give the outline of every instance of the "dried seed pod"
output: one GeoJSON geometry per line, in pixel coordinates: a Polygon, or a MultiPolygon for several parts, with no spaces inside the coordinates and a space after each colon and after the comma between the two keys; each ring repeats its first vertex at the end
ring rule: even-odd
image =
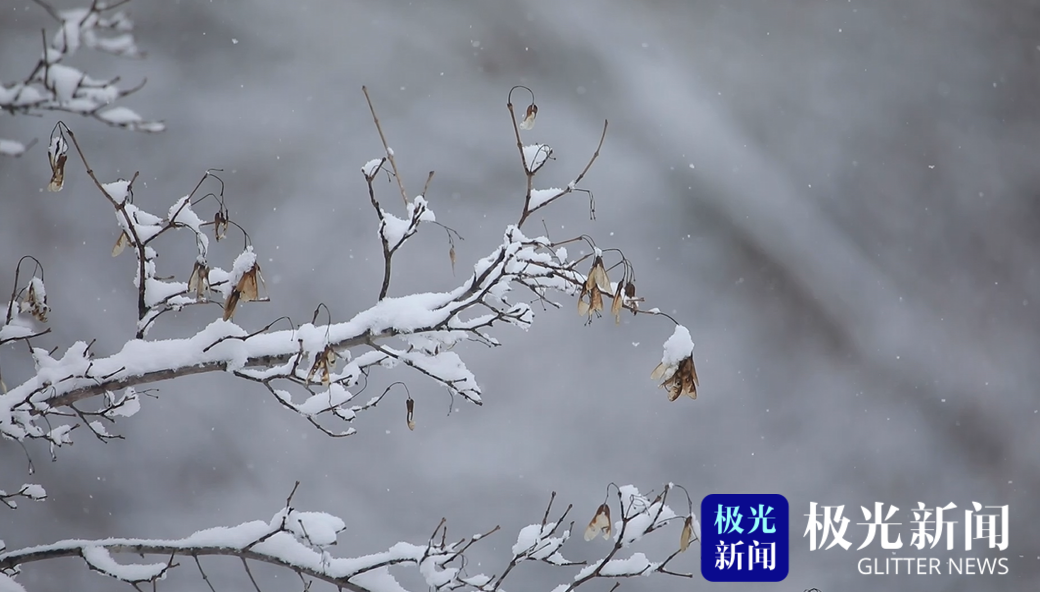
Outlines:
{"type": "Polygon", "coordinates": [[[323,353],[324,365],[322,371],[322,384],[327,387],[331,381],[331,374],[335,367],[337,355],[330,345],[327,345],[323,353]]]}
{"type": "Polygon", "coordinates": [[[612,293],[611,285],[602,257],[597,256],[594,261],[592,268],[589,274],[588,280],[596,284],[602,292],[608,293],[612,293]]]}
{"type": "Polygon", "coordinates": [[[533,103],[527,107],[524,119],[519,123],[519,128],[526,131],[533,129],[538,110],[538,106],[533,103]]]}
{"type": "Polygon", "coordinates": [[[34,276],[29,284],[27,291],[21,302],[20,308],[22,312],[27,312],[41,322],[47,322],[47,315],[49,312],[45,289],[42,280],[34,276]]]}
{"type": "Polygon", "coordinates": [[[594,286],[590,293],[590,298],[589,311],[590,317],[593,312],[601,312],[603,309],[603,302],[602,293],[598,287],[599,286],[594,286]]]}
{"type": "Polygon", "coordinates": [[[451,246],[449,250],[449,257],[453,273],[454,275],[456,260],[456,253],[454,247],[455,246],[451,246]]]}
{"type": "Polygon", "coordinates": [[[585,316],[588,314],[589,304],[584,300],[589,293],[590,281],[587,277],[586,280],[582,285],[577,304],[578,308],[578,312],[580,316],[585,316]]]}
{"type": "Polygon", "coordinates": [[[692,516],[687,516],[683,526],[680,538],[680,552],[685,552],[688,548],[691,542],[693,535],[692,520],[692,516]]]}
{"type": "Polygon", "coordinates": [[[262,276],[258,265],[255,263],[247,272],[243,274],[236,286],[236,290],[240,291],[240,297],[242,301],[255,301],[259,300],[259,289],[258,285],[263,283],[262,276]]]}
{"type": "Polygon", "coordinates": [[[208,277],[209,275],[209,269],[203,262],[196,260],[191,274],[189,278],[188,287],[188,292],[195,294],[196,300],[203,300],[207,295],[210,288],[208,277]]]}
{"type": "Polygon", "coordinates": [[[337,355],[330,345],[326,345],[322,353],[316,356],[311,368],[306,378],[306,382],[310,383],[315,375],[320,371],[322,384],[327,387],[331,382],[331,372],[334,367],[337,355]]]}
{"type": "Polygon", "coordinates": [[[633,315],[636,315],[638,310],[638,303],[643,299],[636,299],[636,289],[633,281],[628,281],[625,285],[624,291],[629,304],[630,304],[633,315]]]}
{"type": "Polygon", "coordinates": [[[695,400],[697,396],[697,389],[699,382],[692,356],[686,358],[682,361],[676,374],[679,376],[681,387],[681,394],[685,394],[695,400]]]}
{"type": "Polygon", "coordinates": [[[655,368],[652,372],[650,376],[651,380],[659,380],[665,377],[671,367],[667,365],[663,362],[660,362],[655,368]]]}
{"type": "Polygon", "coordinates": [[[584,293],[579,299],[577,304],[578,306],[578,312],[580,316],[584,316],[589,315],[589,303],[584,298],[584,293]]]}
{"type": "Polygon", "coordinates": [[[414,400],[409,397],[406,401],[406,422],[409,430],[415,430],[414,413],[414,400]]]}
{"type": "Polygon", "coordinates": [[[115,257],[122,253],[126,246],[130,245],[130,238],[125,231],[122,231],[113,248],[111,253],[112,257],[115,257]]]}
{"type": "Polygon", "coordinates": [[[620,314],[623,307],[623,282],[619,282],[612,301],[611,312],[615,317],[616,324],[620,324],[620,314]]]}
{"type": "Polygon", "coordinates": [[[215,213],[214,222],[214,234],[215,238],[218,242],[225,237],[229,226],[229,220],[222,206],[222,208],[215,213]]]}
{"type": "Polygon", "coordinates": [[[322,356],[317,356],[314,361],[309,371],[305,380],[308,383],[312,382],[312,380],[315,375],[325,364],[325,362],[322,356]]]}
{"type": "Polygon", "coordinates": [[[596,513],[586,529],[584,535],[585,541],[591,541],[598,535],[602,534],[604,539],[609,539],[611,535],[611,531],[610,510],[608,505],[605,503],[599,506],[596,513]]]}
{"type": "Polygon", "coordinates": [[[668,391],[668,400],[673,401],[684,394],[696,400],[699,383],[692,355],[685,358],[676,366],[670,366],[662,362],[655,368],[651,375],[651,380],[658,380],[664,378],[664,382],[660,386],[668,391]]]}
{"type": "Polygon", "coordinates": [[[673,377],[674,378],[670,380],[667,387],[668,391],[667,397],[670,402],[674,402],[682,394],[681,383],[673,377]]]}
{"type": "Polygon", "coordinates": [[[223,320],[227,321],[232,319],[241,294],[237,288],[232,290],[227,299],[224,306],[223,320]]]}
{"type": "Polygon", "coordinates": [[[63,188],[64,178],[64,168],[67,160],[68,144],[63,135],[59,133],[51,138],[51,142],[48,151],[49,164],[52,171],[52,177],[46,189],[51,192],[58,192],[63,188]]]}

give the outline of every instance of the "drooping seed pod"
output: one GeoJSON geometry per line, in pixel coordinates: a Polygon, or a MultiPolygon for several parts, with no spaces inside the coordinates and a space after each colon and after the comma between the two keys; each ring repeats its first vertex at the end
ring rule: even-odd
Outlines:
{"type": "Polygon", "coordinates": [[[527,107],[524,118],[519,125],[519,128],[526,131],[533,129],[538,110],[538,106],[533,103],[527,107]]]}
{"type": "Polygon", "coordinates": [[[62,191],[64,180],[64,168],[67,160],[68,144],[63,135],[60,133],[52,137],[48,150],[48,155],[52,176],[47,188],[48,191],[53,192],[62,191]]]}
{"type": "Polygon", "coordinates": [[[610,507],[605,503],[599,506],[596,513],[586,529],[584,535],[585,541],[591,541],[598,535],[602,535],[604,539],[609,539],[611,535],[610,507]]]}

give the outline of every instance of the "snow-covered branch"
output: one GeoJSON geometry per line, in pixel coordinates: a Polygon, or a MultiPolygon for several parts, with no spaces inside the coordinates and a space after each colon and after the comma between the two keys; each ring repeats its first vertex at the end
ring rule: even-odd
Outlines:
{"type": "Polygon", "coordinates": [[[16,491],[10,494],[0,488],[0,504],[3,504],[12,509],[17,508],[17,498],[22,498],[34,501],[39,501],[46,498],[46,491],[40,486],[36,484],[24,484],[16,491]]]}
{"type": "MultiPolygon", "coordinates": [[[[210,262],[210,234],[219,242],[234,223],[224,197],[224,187],[197,198],[205,181],[215,177],[208,171],[189,194],[175,200],[162,216],[151,213],[134,203],[133,179],[103,182],[96,177],[74,132],[59,122],[48,151],[54,179],[64,179],[68,147],[74,146],[91,180],[115,212],[119,233],[112,255],[133,251],[138,307],[136,335],[117,352],[96,357],[91,343],[76,342],[57,358],[54,351],[29,345],[36,374],[0,396],[0,435],[18,440],[45,439],[54,447],[71,443],[69,425],[54,425],[54,418],[79,419],[99,440],[112,438],[103,425],[140,408],[139,387],[176,377],[220,371],[262,384],[283,406],[299,414],[329,436],[351,435],[355,428],[328,428],[321,419],[351,424],[358,414],[376,405],[389,391],[363,402],[357,401],[359,381],[376,368],[402,365],[442,385],[448,392],[480,405],[482,398],[477,380],[453,347],[466,340],[496,347],[500,342],[490,331],[500,325],[529,328],[535,315],[529,303],[513,298],[516,287],[525,287],[542,303],[557,307],[554,295],[577,296],[578,313],[589,322],[601,316],[609,298],[609,312],[618,322],[623,311],[668,317],[655,309],[640,309],[641,297],[636,297],[634,265],[619,249],[599,249],[587,235],[560,241],[526,236],[516,224],[507,226],[500,244],[473,265],[471,276],[450,291],[388,297],[392,259],[423,224],[438,223],[428,200],[421,195],[407,201],[405,218],[387,213],[376,198],[373,181],[393,153],[383,140],[386,155],[361,167],[376,214],[385,260],[384,275],[377,303],[344,322],[308,323],[274,331],[280,319],[251,332],[232,322],[238,304],[259,299],[262,276],[247,233],[242,229],[244,248],[225,271],[210,262]],[[164,312],[205,303],[220,303],[223,314],[189,338],[146,340],[148,331],[164,312]],[[173,230],[187,230],[197,253],[194,263],[181,266],[182,281],[174,274],[158,275],[156,239],[173,230]],[[566,246],[577,243],[591,252],[571,259],[566,246]],[[103,394],[101,407],[88,410],[83,403],[103,394]],[[205,219],[195,210],[210,203],[216,212],[205,219]],[[612,282],[608,273],[619,268],[621,279],[612,282]]],[[[684,393],[695,398],[697,381],[689,332],[678,323],[651,378],[663,380],[671,400],[684,393]]],[[[18,303],[13,293],[0,338],[29,340],[46,332],[36,326],[46,320],[46,298],[41,278],[33,277],[18,303]]],[[[540,143],[537,150],[520,149],[529,183],[552,151],[540,143]]],[[[525,213],[547,205],[549,201],[533,206],[528,198],[525,213]]]]}
{"type": "Polygon", "coordinates": [[[521,136],[521,130],[527,131],[533,129],[538,111],[533,94],[527,87],[517,86],[512,88],[506,105],[511,116],[516,143],[527,182],[523,208],[517,226],[522,227],[525,221],[535,212],[547,206],[566,195],[576,191],[587,193],[589,198],[590,219],[595,219],[595,201],[591,191],[576,187],[590,170],[600,154],[608,128],[608,121],[604,121],[603,129],[597,147],[583,170],[563,188],[555,187],[544,189],[534,189],[534,177],[553,155],[552,147],[540,143],[524,145],[521,136]],[[524,89],[531,93],[531,102],[525,110],[524,116],[518,123],[512,100],[512,93],[518,89],[524,89]]]}
{"type": "MultiPolygon", "coordinates": [[[[374,304],[345,321],[319,323],[317,310],[311,322],[298,325],[283,317],[249,331],[232,320],[239,304],[259,300],[263,280],[249,236],[232,218],[221,180],[208,171],[190,193],[177,199],[160,216],[135,203],[134,179],[103,182],[96,177],[74,132],[60,122],[48,146],[53,185],[61,187],[71,146],[94,184],[114,211],[119,235],[111,255],[132,252],[138,311],[134,336],[115,352],[99,356],[93,350],[94,342],[78,341],[62,351],[38,347],[50,311],[40,263],[27,257],[18,265],[0,327],[0,343],[25,343],[35,374],[9,389],[0,379],[0,437],[14,441],[41,440],[48,443],[53,457],[57,447],[71,444],[73,429],[83,426],[101,441],[120,437],[107,432],[107,425],[138,412],[148,386],[163,380],[217,371],[259,383],[280,403],[329,436],[348,436],[356,431],[348,424],[386,398],[399,381],[364,401],[359,397],[371,371],[402,365],[476,405],[482,402],[481,386],[453,347],[468,340],[492,347],[500,345],[495,327],[529,328],[535,316],[530,303],[516,296],[517,287],[545,306],[560,307],[554,298],[576,296],[578,313],[588,324],[608,313],[618,322],[623,312],[669,318],[675,327],[652,378],[660,381],[672,400],[684,394],[696,399],[697,378],[690,332],[659,310],[642,308],[643,298],[636,295],[634,264],[617,248],[602,249],[587,235],[562,240],[527,236],[518,225],[506,225],[501,242],[473,264],[471,274],[449,291],[389,296],[392,259],[424,225],[435,224],[447,230],[454,266],[453,231],[438,223],[427,195],[432,172],[421,195],[405,200],[405,217],[398,218],[380,206],[372,181],[382,171],[397,177],[397,165],[383,137],[385,155],[361,167],[377,219],[385,262],[381,290],[374,304]],[[216,317],[189,338],[151,340],[146,337],[163,313],[198,304],[218,304],[216,317]],[[180,273],[159,275],[157,265],[159,236],[189,236],[196,253],[193,263],[180,266],[180,273]],[[223,240],[232,226],[242,233],[243,247],[224,270],[211,261],[210,239],[223,240]],[[219,191],[202,193],[206,182],[219,182],[219,191]],[[575,245],[588,252],[571,258],[567,247],[575,245]]],[[[240,558],[250,579],[249,561],[288,567],[302,577],[325,581],[350,590],[401,590],[388,569],[411,564],[433,589],[498,591],[506,577],[525,561],[540,561],[560,568],[579,567],[560,553],[573,527],[562,527],[570,507],[557,520],[549,520],[552,500],[541,522],[521,529],[509,561],[499,576],[466,575],[462,567],[465,552],[490,532],[449,543],[442,521],[425,544],[398,543],[385,552],[354,558],[335,558],[327,552],[345,526],[339,517],[292,509],[291,497],[273,519],[207,530],[176,540],[122,539],[72,540],[0,554],[0,583],[15,576],[20,566],[57,557],[79,556],[93,571],[136,585],[163,579],[181,557],[191,557],[205,580],[199,556],[228,555],[240,558]],[[156,563],[119,564],[112,555],[128,553],[160,557],[156,563]]],[[[587,540],[601,534],[615,543],[603,558],[574,572],[557,591],[572,590],[596,578],[616,579],[654,573],[689,576],[667,569],[670,561],[697,539],[691,501],[675,553],[661,561],[651,561],[642,552],[620,557],[641,538],[681,518],[666,505],[670,485],[652,501],[630,486],[615,488],[620,522],[610,523],[610,504],[601,504],[585,533],[587,540]]],[[[518,142],[529,184],[522,219],[556,199],[532,200],[531,181],[552,153],[543,143],[525,147],[518,142]]],[[[40,486],[26,484],[14,494],[0,493],[0,502],[14,508],[16,498],[40,499],[46,495],[40,486]]],[[[414,430],[415,401],[408,394],[407,423],[414,430]]],[[[516,129],[531,129],[531,115],[516,129]]],[[[569,187],[573,190],[596,157],[569,187]]]]}
{"type": "Polygon", "coordinates": [[[302,578],[326,582],[353,592],[378,592],[404,590],[392,573],[408,567],[416,569],[429,589],[497,592],[521,564],[532,561],[544,563],[563,571],[565,582],[556,587],[557,592],[571,591],[595,579],[614,580],[657,573],[688,578],[692,575],[671,570],[666,566],[699,537],[699,526],[692,510],[685,516],[676,515],[666,503],[671,484],[652,501],[630,485],[617,488],[617,507],[622,518],[610,528],[608,504],[601,505],[592,523],[597,523],[606,507],[608,526],[602,535],[615,541],[604,557],[589,564],[566,560],[560,551],[570,539],[573,523],[563,526],[571,505],[556,519],[550,521],[554,492],[540,523],[525,526],[518,532],[508,563],[498,575],[467,574],[465,554],[471,547],[499,530],[497,526],[487,532],[449,541],[443,518],[426,541],[420,544],[398,542],[386,550],[359,557],[335,557],[329,551],[346,527],[344,519],[322,512],[302,512],[292,507],[292,495],[271,519],[203,530],[181,539],[133,539],[69,540],[6,552],[0,547],[0,578],[13,576],[29,564],[61,557],[79,557],[90,569],[119,581],[135,584],[155,583],[178,565],[174,559],[192,557],[203,578],[207,578],[198,559],[205,556],[238,557],[248,571],[248,561],[264,563],[291,569],[302,578]],[[640,552],[617,558],[649,534],[677,520],[685,522],[676,540],[675,551],[661,561],[652,561],[640,552]],[[161,561],[149,563],[119,563],[113,555],[157,556],[161,561]]]}
{"type": "MultiPolygon", "coordinates": [[[[158,132],[166,128],[162,122],[146,120],[128,107],[111,105],[120,99],[141,89],[146,81],[131,87],[119,86],[120,78],[96,79],[67,63],[81,47],[122,57],[138,58],[143,56],[132,34],[133,24],[125,12],[118,10],[130,0],[105,1],[95,0],[86,8],[59,10],[40,0],[33,0],[59,23],[59,29],[49,38],[44,30],[42,39],[43,49],[40,59],[28,75],[20,81],[7,83],[0,79],[0,110],[15,115],[38,114],[45,111],[58,111],[91,117],[107,125],[136,131],[158,132]]],[[[0,155],[21,156],[33,143],[0,139],[0,155]]]]}

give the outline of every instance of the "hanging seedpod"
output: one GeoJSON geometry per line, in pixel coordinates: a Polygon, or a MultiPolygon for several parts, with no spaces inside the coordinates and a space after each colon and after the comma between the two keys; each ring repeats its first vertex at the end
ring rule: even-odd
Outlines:
{"type": "Polygon", "coordinates": [[[122,231],[119,237],[114,245],[111,253],[112,257],[116,257],[121,254],[124,250],[126,246],[130,245],[130,238],[125,231],[122,231]]]}
{"type": "Polygon", "coordinates": [[[584,535],[585,541],[591,541],[598,535],[602,534],[604,539],[609,539],[611,535],[611,529],[610,510],[608,505],[605,503],[598,508],[596,513],[586,529],[584,535]]]}
{"type": "Polygon", "coordinates": [[[60,133],[52,137],[48,152],[49,163],[52,172],[52,176],[47,188],[48,191],[53,192],[61,191],[64,183],[64,169],[67,159],[68,144],[62,134],[60,133]]]}
{"type": "Polygon", "coordinates": [[[693,535],[692,516],[687,516],[683,526],[680,538],[680,546],[679,548],[680,552],[685,552],[688,548],[692,540],[693,535]]]}
{"type": "Polygon", "coordinates": [[[533,103],[527,107],[524,119],[519,123],[519,128],[526,131],[533,129],[538,111],[538,107],[533,103]]]}
{"type": "Polygon", "coordinates": [[[620,324],[620,316],[623,305],[623,289],[624,287],[623,282],[619,282],[612,301],[611,312],[615,317],[616,324],[620,324]]]}
{"type": "Polygon", "coordinates": [[[588,303],[584,300],[588,294],[588,288],[589,282],[587,278],[586,280],[582,285],[577,304],[579,316],[585,316],[588,312],[588,303]]]}
{"type": "Polygon", "coordinates": [[[666,379],[660,386],[668,391],[668,399],[672,402],[684,394],[693,399],[697,399],[697,389],[699,383],[692,355],[683,359],[678,366],[670,366],[662,362],[654,369],[651,375],[652,380],[666,379]]]}
{"type": "Polygon", "coordinates": [[[237,288],[232,290],[227,299],[224,306],[223,320],[227,321],[232,319],[236,308],[240,299],[240,293],[237,288]]]}
{"type": "Polygon", "coordinates": [[[258,264],[254,263],[247,272],[243,274],[236,286],[236,290],[240,291],[240,299],[243,301],[255,301],[259,300],[259,284],[263,283],[262,277],[260,273],[260,269],[258,264]]]}
{"type": "Polygon", "coordinates": [[[603,310],[603,293],[611,294],[610,282],[601,257],[597,256],[594,261],[593,265],[582,286],[578,301],[578,311],[581,316],[590,316],[603,310]],[[587,294],[588,302],[584,300],[587,294]]]}
{"type": "Polygon", "coordinates": [[[326,345],[322,353],[317,356],[306,378],[306,382],[310,383],[315,375],[320,371],[322,384],[327,387],[331,382],[331,373],[335,366],[335,363],[338,357],[331,345],[326,345]]]}
{"type": "Polygon", "coordinates": [[[593,312],[600,313],[603,309],[603,302],[602,293],[598,286],[593,286],[590,295],[589,313],[590,317],[593,312]]]}
{"type": "Polygon", "coordinates": [[[588,281],[595,283],[603,293],[612,293],[611,285],[602,257],[597,256],[594,261],[593,265],[588,277],[588,281]]]}
{"type": "Polygon", "coordinates": [[[204,262],[196,260],[188,282],[188,293],[194,293],[196,300],[200,301],[206,299],[210,288],[209,281],[209,269],[204,262]]]}
{"type": "Polygon", "coordinates": [[[638,302],[643,299],[636,299],[636,288],[633,281],[629,281],[625,283],[625,295],[631,307],[633,315],[636,315],[638,310],[638,302]]]}
{"type": "Polygon", "coordinates": [[[652,372],[650,376],[651,380],[659,380],[665,377],[670,367],[663,362],[660,362],[655,368],[652,372]]]}
{"type": "Polygon", "coordinates": [[[215,238],[218,242],[224,238],[225,238],[229,225],[229,219],[222,206],[215,215],[214,220],[214,234],[215,238]]]}
{"type": "Polygon", "coordinates": [[[414,413],[414,400],[410,397],[406,399],[406,422],[409,430],[415,430],[414,413]]]}
{"type": "Polygon", "coordinates": [[[679,376],[681,384],[681,394],[685,394],[695,400],[697,396],[697,387],[699,383],[693,359],[692,356],[683,360],[680,364],[677,374],[679,376]]]}
{"type": "Polygon", "coordinates": [[[27,312],[41,322],[47,322],[47,315],[49,312],[45,290],[42,280],[36,277],[33,277],[23,298],[20,307],[22,313],[27,312]]]}
{"type": "Polygon", "coordinates": [[[263,285],[263,280],[260,271],[259,265],[254,261],[250,268],[243,274],[229,295],[225,302],[224,311],[224,320],[230,320],[233,316],[236,308],[239,302],[255,301],[259,300],[259,285],[263,285]]]}

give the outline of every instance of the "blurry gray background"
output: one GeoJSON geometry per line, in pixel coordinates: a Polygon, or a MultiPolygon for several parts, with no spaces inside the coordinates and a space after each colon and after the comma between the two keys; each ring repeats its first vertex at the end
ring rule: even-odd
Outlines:
{"type": "MultiPolygon", "coordinates": [[[[565,184],[586,164],[605,117],[612,123],[601,157],[583,184],[597,196],[597,220],[589,222],[585,197],[576,195],[544,212],[553,238],[588,233],[634,260],[641,294],[689,327],[696,343],[701,397],[672,404],[648,377],[672,328],[650,317],[583,324],[571,306],[538,314],[531,332],[500,330],[503,348],[461,350],[486,392],[482,409],[460,402],[451,417],[443,390],[409,372],[382,373],[379,380],[407,380],[417,403],[417,430],[409,433],[397,398],[367,414],[345,441],[324,438],[257,387],[222,375],[165,383],[139,415],[116,426],[128,439],[103,445],[84,433],[51,464],[44,448],[29,447],[39,473],[29,479],[22,450],[10,441],[0,447],[2,486],[41,482],[51,499],[0,514],[0,536],[11,549],[67,537],[177,537],[211,526],[271,517],[298,478],[297,506],[339,514],[348,522],[337,553],[363,554],[426,538],[443,515],[454,536],[505,528],[473,550],[471,572],[500,573],[519,527],[538,521],[553,489],[583,529],[611,481],[659,490],[668,481],[684,484],[698,501],[706,493],[777,492],[791,500],[792,570],[783,585],[740,585],[733,589],[849,591],[912,586],[919,590],[1023,590],[1040,577],[1038,436],[1039,174],[1040,8],[1032,1],[935,0],[901,1],[512,2],[136,1],[130,5],[146,60],[134,62],[80,52],[71,63],[100,78],[120,73],[130,85],[147,75],[148,85],[125,104],[170,126],[162,135],[133,134],[65,115],[103,180],[140,172],[135,201],[158,214],[191,189],[207,167],[223,168],[232,216],[252,233],[273,303],[243,307],[235,320],[253,330],[283,313],[304,321],[320,300],[341,320],[374,302],[382,262],[359,166],[382,151],[359,87],[368,85],[413,195],[431,169],[438,172],[428,196],[438,220],[463,232],[453,279],[442,232],[429,227],[403,253],[391,294],[451,288],[519,216],[524,181],[505,106],[508,88],[524,83],[536,91],[541,115],[526,140],[549,143],[558,155],[537,178],[541,187],[565,184]],[[803,533],[809,501],[845,507],[854,523],[874,500],[899,506],[904,522],[915,504],[960,506],[1010,504],[1009,576],[869,577],[856,573],[858,557],[886,557],[877,540],[864,551],[811,551],[803,533]]],[[[49,174],[42,144],[20,159],[0,159],[0,288],[8,290],[17,258],[32,253],[44,263],[55,331],[48,346],[98,338],[95,351],[111,354],[133,331],[132,259],[108,255],[117,236],[111,213],[76,162],[60,195],[42,192],[49,174]]],[[[39,28],[55,28],[43,10],[23,0],[5,0],[0,11],[0,81],[25,77],[39,54],[39,28]]],[[[28,568],[21,581],[29,590],[111,590],[118,585],[67,560],[28,568]]],[[[695,552],[674,565],[697,574],[692,582],[659,576],[624,581],[625,591],[704,588],[695,552]]],[[[45,140],[58,115],[0,119],[0,137],[45,140]]],[[[549,589],[572,573],[530,564],[511,576],[511,589],[549,589]]],[[[186,335],[220,313],[215,307],[166,318],[152,337],[186,335]]],[[[250,586],[236,561],[204,561],[219,591],[250,586]]],[[[190,238],[162,258],[167,273],[188,274],[190,238]]],[[[164,588],[195,591],[205,586],[192,565],[185,565],[164,588]]],[[[266,590],[298,590],[293,574],[259,569],[266,590]]],[[[637,549],[662,558],[678,541],[678,526],[637,549]]],[[[4,376],[9,385],[26,378],[25,358],[4,350],[4,376]]],[[[564,555],[588,559],[608,545],[575,540],[564,555]]],[[[386,207],[398,206],[395,186],[379,184],[386,207]]],[[[852,524],[846,537],[857,547],[866,531],[852,524]]],[[[221,245],[222,260],[228,265],[238,245],[221,245]]],[[[946,556],[905,548],[897,556],[946,556]]]]}

